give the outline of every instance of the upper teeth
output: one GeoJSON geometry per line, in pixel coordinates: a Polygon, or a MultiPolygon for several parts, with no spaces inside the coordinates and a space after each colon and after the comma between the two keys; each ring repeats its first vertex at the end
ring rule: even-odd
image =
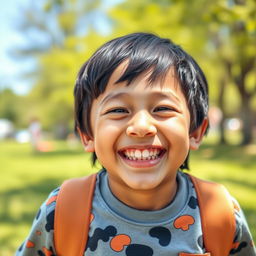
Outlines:
{"type": "Polygon", "coordinates": [[[130,159],[137,160],[135,159],[139,160],[144,159],[142,160],[154,159],[159,155],[160,151],[160,149],[145,149],[141,150],[137,149],[129,149],[124,151],[124,155],[130,159]]]}

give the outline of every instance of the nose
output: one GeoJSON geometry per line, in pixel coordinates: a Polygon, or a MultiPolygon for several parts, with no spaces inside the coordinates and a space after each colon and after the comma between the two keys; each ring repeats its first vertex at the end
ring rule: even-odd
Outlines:
{"type": "Polygon", "coordinates": [[[153,120],[149,113],[148,113],[145,111],[141,111],[137,113],[133,116],[133,117],[127,128],[126,133],[128,136],[137,137],[154,136],[157,132],[157,130],[153,122],[153,120]]]}

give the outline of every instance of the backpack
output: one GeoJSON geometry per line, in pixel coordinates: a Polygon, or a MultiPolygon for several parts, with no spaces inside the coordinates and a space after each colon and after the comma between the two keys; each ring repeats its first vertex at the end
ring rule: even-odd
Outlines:
{"type": "MultiPolygon", "coordinates": [[[[57,198],[55,211],[54,224],[54,242],[56,251],[58,256],[83,256],[87,244],[90,222],[91,208],[95,186],[97,174],[92,175],[80,178],[71,179],[66,181],[62,184],[57,198]]],[[[228,256],[232,246],[236,228],[233,204],[224,186],[211,182],[202,180],[191,175],[188,175],[192,181],[196,191],[200,211],[203,235],[204,239],[204,245],[207,251],[204,255],[211,256],[228,256]]],[[[190,254],[180,253],[179,256],[185,256],[190,254]]]]}

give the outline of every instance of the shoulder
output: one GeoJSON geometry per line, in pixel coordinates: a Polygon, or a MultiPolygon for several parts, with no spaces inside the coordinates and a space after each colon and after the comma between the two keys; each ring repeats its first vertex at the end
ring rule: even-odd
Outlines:
{"type": "Polygon", "coordinates": [[[54,229],[54,219],[56,204],[56,202],[60,188],[58,187],[50,193],[47,199],[44,203],[41,208],[45,211],[46,224],[45,227],[46,231],[49,232],[54,229]]]}
{"type": "Polygon", "coordinates": [[[237,200],[233,197],[231,197],[234,207],[234,211],[236,226],[236,230],[234,240],[233,247],[230,253],[230,255],[244,256],[245,255],[255,256],[256,254],[256,253],[251,233],[245,217],[244,213],[237,200]]]}
{"type": "Polygon", "coordinates": [[[60,188],[58,187],[52,191],[44,202],[41,206],[34,221],[35,222],[41,223],[43,228],[41,228],[41,232],[49,232],[53,231],[54,227],[54,217],[56,205],[56,202],[57,198],[60,188]]]}
{"type": "Polygon", "coordinates": [[[188,178],[195,188],[197,200],[199,204],[201,215],[203,215],[205,220],[212,220],[208,223],[223,223],[218,226],[224,227],[225,233],[226,237],[228,229],[225,227],[227,223],[231,224],[227,226],[233,228],[230,231],[230,239],[233,243],[232,248],[230,255],[244,256],[245,255],[256,255],[251,234],[244,214],[238,202],[228,191],[223,185],[213,182],[202,180],[190,175],[186,174],[188,178]],[[206,219],[205,214],[208,214],[206,219]]]}
{"type": "Polygon", "coordinates": [[[40,232],[49,232],[52,230],[53,232],[54,219],[54,215],[56,206],[56,202],[57,198],[60,188],[57,188],[52,191],[44,202],[39,209],[37,214],[33,222],[33,226],[36,225],[42,227],[42,226],[45,228],[41,228],[40,232]]]}
{"type": "Polygon", "coordinates": [[[227,205],[232,211],[233,213],[233,203],[231,199],[231,197],[227,189],[221,184],[214,182],[206,180],[201,179],[189,174],[186,174],[191,183],[192,183],[197,195],[199,202],[201,199],[202,203],[210,202],[208,203],[215,203],[218,205],[227,205]]]}
{"type": "Polygon", "coordinates": [[[40,207],[35,217],[29,234],[26,239],[17,251],[16,254],[18,256],[23,256],[38,255],[36,254],[43,255],[47,255],[47,253],[51,253],[51,255],[55,255],[54,254],[53,229],[54,229],[54,216],[56,203],[56,199],[59,191],[59,187],[50,193],[48,197],[45,201],[40,207]]]}

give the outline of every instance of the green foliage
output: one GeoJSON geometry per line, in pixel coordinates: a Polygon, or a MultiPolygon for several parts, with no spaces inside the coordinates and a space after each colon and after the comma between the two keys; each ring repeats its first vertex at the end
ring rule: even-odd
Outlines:
{"type": "Polygon", "coordinates": [[[26,110],[26,97],[17,95],[11,90],[9,89],[5,89],[1,91],[0,92],[0,118],[4,118],[9,120],[16,124],[16,127],[23,127],[26,122],[25,117],[24,119],[24,114],[26,110]]]}
{"type": "Polygon", "coordinates": [[[240,111],[240,116],[243,121],[243,143],[247,144],[253,141],[252,133],[255,116],[252,108],[254,105],[250,104],[256,96],[256,85],[251,76],[255,77],[256,63],[256,53],[255,49],[256,41],[256,6],[255,1],[251,0],[246,1],[240,0],[229,1],[225,0],[212,1],[204,0],[188,2],[184,0],[179,1],[169,0],[151,1],[143,0],[137,1],[134,0],[130,1],[126,1],[109,11],[112,18],[114,26],[114,33],[118,35],[124,32],[147,31],[171,38],[194,56],[197,61],[202,64],[203,69],[209,79],[211,101],[220,106],[224,114],[224,118],[228,115],[237,115],[240,111]],[[225,94],[223,98],[221,94],[225,94]]]}
{"type": "Polygon", "coordinates": [[[29,96],[32,109],[33,115],[35,111],[38,118],[42,121],[43,125],[47,130],[61,123],[67,126],[71,129],[73,129],[73,91],[77,73],[80,67],[86,59],[88,59],[93,52],[98,47],[104,42],[104,38],[94,33],[91,33],[84,38],[71,37],[67,37],[62,48],[54,48],[46,54],[42,55],[39,60],[38,79],[29,96]]]}
{"type": "MultiPolygon", "coordinates": [[[[107,16],[112,26],[112,34],[105,36],[101,35],[101,31],[96,30],[94,15],[96,11],[102,8],[102,1],[59,0],[51,1],[45,0],[43,5],[35,11],[30,11],[24,31],[30,28],[40,31],[44,31],[45,37],[51,39],[42,51],[38,51],[36,56],[38,63],[35,73],[36,81],[33,89],[27,99],[29,106],[27,116],[31,115],[39,117],[45,128],[50,129],[60,122],[72,128],[73,99],[72,94],[74,84],[79,67],[89,58],[96,48],[109,39],[132,32],[145,31],[155,33],[173,40],[194,56],[205,72],[210,86],[210,100],[212,104],[221,106],[225,116],[237,116],[244,105],[249,101],[248,111],[244,109],[252,123],[255,118],[253,114],[255,107],[256,90],[255,75],[256,66],[255,62],[256,58],[255,48],[256,42],[256,5],[254,0],[219,0],[215,1],[205,0],[192,1],[188,2],[184,0],[134,0],[124,1],[106,10],[107,16]],[[221,92],[225,94],[223,98],[225,102],[221,103],[221,92]],[[223,87],[223,79],[227,86],[223,87]]],[[[245,114],[241,114],[242,119],[245,114]]],[[[252,126],[248,129],[252,131],[252,126]]]]}
{"type": "Polygon", "coordinates": [[[34,42],[39,39],[32,40],[33,43],[26,49],[20,49],[20,56],[31,56],[37,59],[37,64],[32,73],[35,83],[31,91],[26,99],[27,108],[24,114],[24,119],[27,121],[36,116],[41,121],[43,128],[49,130],[61,124],[73,130],[73,89],[77,73],[83,62],[91,55],[93,50],[98,46],[103,43],[103,37],[89,30],[91,26],[90,21],[92,20],[90,16],[101,2],[91,0],[86,2],[77,0],[59,1],[61,0],[47,1],[47,0],[37,5],[33,4],[34,9],[27,9],[23,21],[20,26],[25,36],[31,29],[41,34],[47,43],[42,44],[39,42],[35,48],[34,42]],[[81,27],[85,31],[81,34],[81,27]],[[88,36],[83,37],[86,31],[88,36]]]}
{"type": "MultiPolygon", "coordinates": [[[[1,170],[0,189],[0,246],[2,255],[11,256],[28,234],[30,228],[37,211],[41,204],[52,190],[61,184],[64,179],[82,176],[99,169],[101,167],[92,168],[89,160],[90,156],[84,152],[80,144],[76,145],[63,142],[51,142],[54,149],[52,152],[39,153],[35,154],[29,144],[19,144],[12,142],[0,142],[0,163],[5,168],[1,170]]],[[[256,178],[256,149],[255,145],[248,147],[226,146],[217,147],[207,142],[199,151],[192,152],[190,165],[191,173],[200,177],[219,182],[224,184],[229,190],[239,201],[247,217],[254,239],[256,238],[255,214],[256,210],[255,200],[256,178]]]]}
{"type": "Polygon", "coordinates": [[[18,103],[18,96],[13,93],[10,89],[6,89],[0,92],[0,117],[3,118],[9,119],[11,121],[16,122],[18,117],[18,107],[17,109],[18,103]],[[13,104],[10,104],[11,103],[13,104]]]}
{"type": "Polygon", "coordinates": [[[197,26],[202,23],[202,16],[200,11],[207,3],[207,1],[197,1],[197,8],[193,8],[194,2],[192,2],[188,5],[183,1],[170,2],[169,4],[161,4],[161,2],[153,1],[137,1],[133,0],[131,1],[127,1],[115,7],[109,11],[109,15],[113,20],[114,27],[113,32],[115,34],[124,34],[132,32],[143,31],[152,32],[172,39],[190,52],[201,52],[197,50],[204,48],[205,32],[197,26]],[[195,19],[195,14],[197,18],[195,19]]]}

